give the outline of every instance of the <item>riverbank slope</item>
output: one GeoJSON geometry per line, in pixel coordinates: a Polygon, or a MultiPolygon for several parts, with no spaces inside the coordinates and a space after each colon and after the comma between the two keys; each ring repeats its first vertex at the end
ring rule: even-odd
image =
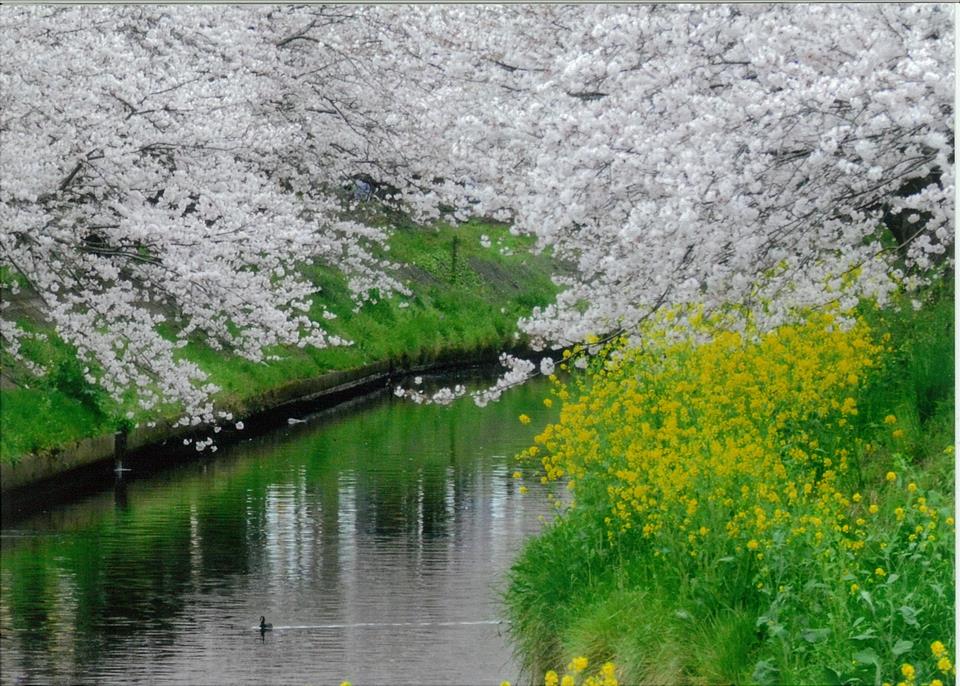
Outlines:
{"type": "MultiPolygon", "coordinates": [[[[300,400],[359,392],[407,370],[491,361],[498,351],[524,344],[514,336],[516,319],[550,300],[556,291],[550,277],[553,264],[548,256],[529,254],[529,241],[510,234],[507,226],[478,220],[455,229],[442,224],[425,227],[392,216],[395,227],[387,257],[402,265],[400,274],[413,293],[410,297],[374,298],[357,307],[342,276],[329,268],[309,267],[310,278],[322,289],[312,316],[321,317],[321,304],[338,318],[323,322],[330,332],[354,342],[351,346],[322,349],[285,348],[269,351],[277,357],[266,363],[254,363],[207,347],[200,341],[192,342],[182,353],[201,367],[220,388],[216,404],[241,418],[300,400]]],[[[185,431],[174,429],[175,407],[160,416],[137,412],[134,403],[117,403],[83,380],[82,368],[73,351],[45,328],[41,309],[27,297],[14,304],[22,322],[49,337],[26,348],[29,358],[50,368],[50,374],[37,378],[5,356],[3,385],[0,389],[0,467],[4,492],[113,454],[115,431],[128,431],[128,450],[183,437],[185,431]]]]}
{"type": "Polygon", "coordinates": [[[806,323],[754,338],[716,329],[700,346],[647,335],[644,354],[613,354],[608,363],[594,361],[589,374],[553,391],[562,419],[545,429],[529,452],[524,478],[567,481],[576,503],[524,549],[513,568],[507,600],[515,642],[534,684],[578,657],[594,673],[606,660],[615,663],[622,683],[888,683],[945,684],[954,682],[955,495],[954,490],[954,299],[952,283],[945,283],[916,311],[908,300],[885,310],[863,309],[856,328],[835,327],[823,313],[811,313],[806,323]]]}

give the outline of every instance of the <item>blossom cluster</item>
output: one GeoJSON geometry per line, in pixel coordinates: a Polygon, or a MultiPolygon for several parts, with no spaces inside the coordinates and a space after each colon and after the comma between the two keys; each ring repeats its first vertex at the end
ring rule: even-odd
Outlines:
{"type": "MultiPolygon", "coordinates": [[[[915,287],[953,264],[953,10],[949,5],[807,5],[249,6],[5,7],[0,14],[0,282],[6,293],[24,287],[39,300],[60,336],[78,349],[92,379],[118,396],[133,387],[145,407],[178,400],[191,418],[211,419],[211,384],[177,352],[192,339],[258,361],[276,344],[324,346],[345,343],[324,331],[323,295],[301,275],[301,266],[316,261],[342,269],[359,302],[406,290],[396,271],[381,256],[387,231],[352,220],[350,192],[359,184],[421,219],[479,214],[508,220],[564,264],[557,300],[518,323],[536,347],[558,348],[583,341],[590,332],[633,331],[661,308],[701,304],[712,310],[734,302],[748,307],[757,326],[769,329],[787,321],[791,308],[886,298],[894,289],[915,287]]],[[[4,308],[0,322],[5,349],[15,354],[27,333],[4,308]]]]}
{"type": "MultiPolygon", "coordinates": [[[[536,367],[532,362],[506,353],[501,353],[499,360],[501,366],[506,368],[493,385],[480,390],[469,392],[470,396],[477,405],[482,407],[493,401],[498,400],[502,393],[509,389],[525,382],[535,373],[536,367]]],[[[459,384],[452,388],[442,388],[432,393],[428,393],[417,388],[408,388],[398,385],[394,390],[394,396],[402,398],[406,398],[417,403],[449,404],[456,400],[469,394],[466,387],[459,384]]],[[[553,361],[549,358],[545,358],[541,361],[540,370],[552,370],[553,361]]],[[[414,380],[416,387],[420,385],[420,376],[414,380]]]]}

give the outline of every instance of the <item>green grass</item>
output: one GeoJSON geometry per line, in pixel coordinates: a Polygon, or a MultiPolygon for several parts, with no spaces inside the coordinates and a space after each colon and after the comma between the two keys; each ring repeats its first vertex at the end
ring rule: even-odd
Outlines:
{"type": "Polygon", "coordinates": [[[2,418],[3,430],[0,434],[0,450],[5,457],[47,450],[76,440],[80,432],[89,431],[91,435],[108,430],[108,424],[102,415],[71,396],[57,390],[12,389],[3,392],[3,409],[2,418]],[[18,427],[29,427],[29,430],[18,430],[18,427]]]}
{"type": "MultiPolygon", "coordinates": [[[[883,365],[874,370],[858,401],[853,433],[860,451],[848,485],[863,494],[863,505],[876,502],[879,539],[871,539],[858,567],[844,569],[850,558],[822,559],[796,547],[771,548],[765,561],[786,587],[757,589],[758,565],[732,551],[714,555],[709,565],[677,562],[667,553],[657,559],[639,535],[608,540],[606,492],[590,493],[589,478],[578,478],[576,505],[527,544],[512,568],[504,600],[512,625],[512,637],[530,683],[542,683],[544,671],[563,667],[575,656],[587,656],[593,666],[608,660],[615,662],[623,684],[821,683],[867,685],[902,681],[900,666],[908,661],[916,669],[918,686],[939,678],[947,685],[954,676],[939,672],[929,646],[936,640],[946,642],[951,659],[955,648],[953,538],[942,519],[954,511],[954,455],[944,447],[954,445],[954,307],[952,287],[943,287],[917,312],[906,303],[863,312],[878,336],[889,334],[883,365]],[[921,493],[941,514],[937,543],[908,542],[908,535],[930,520],[917,509],[921,493]],[[913,496],[905,486],[912,481],[919,487],[913,496]],[[885,480],[888,470],[897,474],[895,482],[885,480]]],[[[827,454],[832,439],[829,425],[814,426],[827,454]]],[[[604,456],[598,455],[596,483],[603,484],[604,456]]]]}
{"type": "MultiPolygon", "coordinates": [[[[338,316],[324,325],[329,332],[352,341],[352,346],[321,349],[278,348],[267,352],[281,359],[260,364],[212,349],[200,341],[191,341],[181,354],[199,365],[221,389],[218,401],[231,407],[296,380],[313,378],[329,371],[355,368],[372,362],[427,363],[449,354],[498,350],[512,345],[516,321],[536,305],[547,304],[557,291],[550,278],[552,266],[549,256],[529,254],[530,240],[511,235],[505,225],[473,220],[457,229],[443,224],[426,227],[413,225],[397,215],[389,217],[397,226],[384,257],[405,265],[399,273],[413,293],[410,297],[377,298],[357,309],[343,276],[334,270],[317,264],[304,267],[306,276],[321,289],[310,313],[318,322],[324,307],[338,316]],[[490,248],[481,247],[480,236],[485,234],[494,242],[490,248]],[[505,247],[515,254],[501,254],[505,247]]],[[[52,373],[40,379],[33,378],[6,356],[2,359],[17,387],[0,390],[0,419],[3,429],[0,441],[0,461],[15,461],[25,453],[52,451],[72,441],[116,430],[128,408],[135,408],[134,393],[120,406],[83,380],[73,351],[48,331],[48,341],[27,344],[28,358],[54,368],[52,373]]],[[[145,421],[155,417],[139,412],[134,421],[145,421]]],[[[41,332],[44,327],[35,322],[23,323],[41,332]]],[[[371,216],[374,221],[386,222],[385,216],[371,216]]]]}

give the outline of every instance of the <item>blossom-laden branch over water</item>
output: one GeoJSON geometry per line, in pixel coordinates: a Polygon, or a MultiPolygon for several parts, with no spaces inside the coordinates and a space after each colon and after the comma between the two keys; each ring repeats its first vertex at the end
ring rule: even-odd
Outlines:
{"type": "MultiPolygon", "coordinates": [[[[953,261],[953,8],[939,5],[664,6],[365,7],[5,7],[0,14],[0,174],[0,267],[6,293],[24,287],[40,298],[59,335],[77,348],[90,378],[118,396],[134,387],[144,408],[178,401],[188,422],[215,421],[211,383],[176,351],[193,337],[257,361],[275,344],[342,345],[305,313],[320,294],[299,274],[300,265],[318,261],[344,270],[359,301],[405,290],[395,270],[381,257],[385,231],[346,218],[344,185],[360,179],[418,217],[485,215],[507,219],[574,269],[556,277],[563,290],[554,302],[518,324],[537,347],[565,347],[609,332],[632,331],[662,308],[698,303],[710,311],[731,303],[745,307],[761,330],[786,322],[795,308],[887,298],[895,289],[916,287],[953,261]]],[[[29,334],[5,314],[0,335],[12,354],[29,334]]]]}

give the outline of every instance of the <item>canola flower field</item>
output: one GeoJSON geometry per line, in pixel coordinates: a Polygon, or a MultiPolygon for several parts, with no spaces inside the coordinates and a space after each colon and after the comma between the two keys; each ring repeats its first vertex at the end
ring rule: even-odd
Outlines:
{"type": "Polygon", "coordinates": [[[506,598],[519,651],[534,682],[557,686],[557,674],[550,669],[577,656],[578,676],[590,664],[604,666],[588,677],[597,683],[651,684],[752,683],[942,686],[955,682],[954,647],[953,292],[932,297],[924,308],[863,309],[855,318],[830,312],[809,312],[800,322],[763,333],[694,312],[670,312],[646,326],[641,347],[621,337],[596,346],[585,373],[564,374],[584,351],[568,351],[546,405],[561,403],[560,420],[546,427],[521,458],[515,477],[559,484],[571,492],[555,499],[563,514],[525,549],[513,569],[506,598]],[[680,320],[692,335],[676,335],[680,320]]]}

